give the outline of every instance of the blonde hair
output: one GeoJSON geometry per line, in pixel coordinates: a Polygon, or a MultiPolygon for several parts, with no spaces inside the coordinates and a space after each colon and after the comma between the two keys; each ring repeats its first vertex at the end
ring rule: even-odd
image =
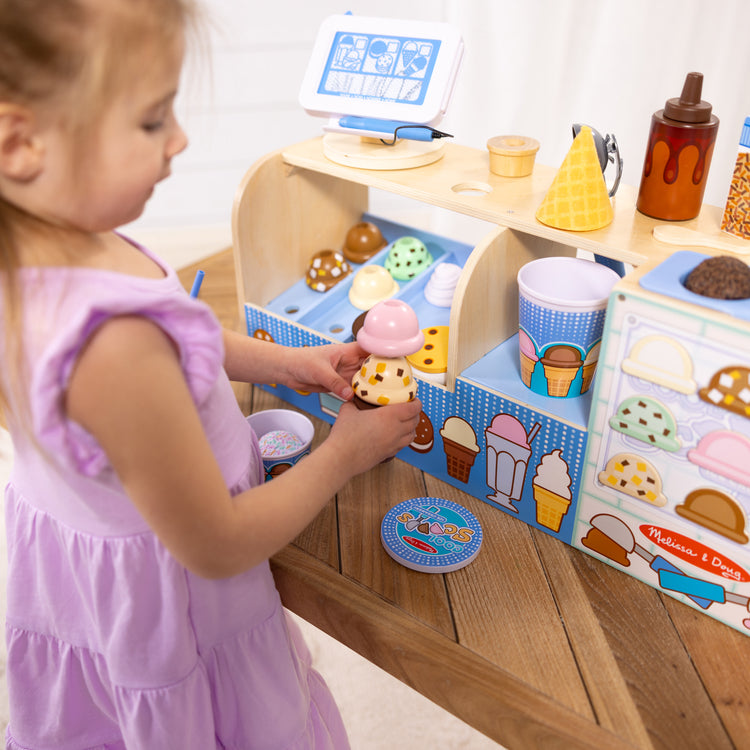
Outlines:
{"type": "MultiPolygon", "coordinates": [[[[95,127],[113,92],[139,72],[132,71],[134,59],[148,66],[148,55],[159,54],[159,49],[198,29],[198,0],[0,0],[0,102],[17,104],[41,113],[50,112],[63,115],[62,123],[83,151],[88,136],[95,127]]],[[[21,317],[21,301],[16,279],[19,263],[13,228],[28,218],[0,195],[0,278],[2,283],[4,352],[0,366],[0,414],[10,412],[10,391],[16,391],[12,384],[22,381],[19,334],[21,317]]]]}

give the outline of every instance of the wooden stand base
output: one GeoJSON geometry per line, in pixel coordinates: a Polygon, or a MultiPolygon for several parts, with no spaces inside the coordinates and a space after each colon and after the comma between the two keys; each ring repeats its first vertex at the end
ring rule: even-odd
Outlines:
{"type": "Polygon", "coordinates": [[[428,165],[442,158],[445,146],[437,139],[428,142],[400,139],[393,145],[387,145],[378,140],[339,133],[328,133],[323,138],[323,153],[329,160],[342,165],[361,169],[380,170],[394,170],[415,168],[428,165]]]}

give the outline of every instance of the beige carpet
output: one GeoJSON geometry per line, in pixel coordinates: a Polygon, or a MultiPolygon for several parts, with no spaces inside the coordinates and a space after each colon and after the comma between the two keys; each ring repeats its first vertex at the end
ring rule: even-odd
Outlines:
{"type": "MultiPolygon", "coordinates": [[[[338,702],[348,730],[353,750],[398,750],[416,747],[431,747],[437,750],[503,750],[498,745],[471,728],[305,621],[296,618],[305,634],[317,668],[327,681],[338,702]]],[[[5,678],[5,640],[0,638],[0,736],[4,736],[8,718],[7,688],[5,678]]],[[[12,450],[6,430],[0,429],[0,486],[4,487],[11,461],[12,450]]],[[[4,574],[0,579],[0,616],[4,623],[6,586],[4,574]]],[[[4,527],[0,536],[0,560],[6,561],[4,527]]]]}

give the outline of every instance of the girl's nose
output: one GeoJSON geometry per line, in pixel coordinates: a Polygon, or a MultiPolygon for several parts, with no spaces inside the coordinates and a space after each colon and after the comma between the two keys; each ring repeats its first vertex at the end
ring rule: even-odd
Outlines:
{"type": "Polygon", "coordinates": [[[188,144],[188,139],[186,134],[180,125],[178,124],[174,133],[167,143],[167,155],[169,159],[184,151],[188,144]]]}

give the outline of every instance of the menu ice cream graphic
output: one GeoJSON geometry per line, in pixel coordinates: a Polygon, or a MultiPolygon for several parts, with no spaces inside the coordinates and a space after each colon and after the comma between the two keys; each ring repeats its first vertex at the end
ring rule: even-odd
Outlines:
{"type": "Polygon", "coordinates": [[[670,337],[659,335],[649,335],[636,342],[631,349],[629,355],[622,363],[622,370],[627,373],[684,394],[693,394],[698,386],[693,378],[693,365],[688,352],[683,345],[670,337]]]}
{"type": "Polygon", "coordinates": [[[603,485],[635,498],[659,507],[666,505],[667,499],[663,494],[661,478],[653,465],[642,457],[635,454],[620,453],[614,456],[607,463],[605,470],[599,473],[598,478],[603,485]]]}
{"type": "Polygon", "coordinates": [[[713,375],[708,386],[699,391],[700,398],[709,403],[745,417],[750,417],[750,368],[738,366],[731,366],[722,369],[713,375]]]}
{"type": "Polygon", "coordinates": [[[476,439],[476,435],[470,424],[460,417],[452,416],[446,419],[440,431],[443,442],[446,459],[447,471],[450,476],[464,483],[468,482],[471,469],[480,450],[476,439]]]}
{"type": "Polygon", "coordinates": [[[487,481],[488,486],[495,490],[494,494],[486,495],[488,499],[513,512],[519,513],[514,503],[521,500],[531,450],[530,445],[540,428],[540,424],[536,423],[528,435],[520,421],[510,414],[502,413],[496,415],[484,432],[487,445],[486,453],[487,481]]]}
{"type": "Polygon", "coordinates": [[[741,507],[730,497],[725,493],[719,490],[711,488],[699,488],[688,494],[685,499],[683,504],[676,506],[675,511],[680,515],[700,525],[741,544],[747,544],[748,538],[745,532],[745,519],[741,507]]]}
{"type": "Polygon", "coordinates": [[[725,430],[717,430],[707,434],[700,439],[696,447],[688,451],[688,459],[693,463],[712,472],[731,479],[744,485],[750,487],[750,438],[740,434],[725,430]]]}
{"type": "Polygon", "coordinates": [[[535,476],[532,483],[536,508],[536,517],[539,524],[555,532],[559,532],[563,517],[568,511],[572,498],[572,494],[570,489],[571,481],[568,471],[568,464],[561,458],[561,449],[556,449],[543,456],[540,463],[537,467],[535,476]]]}
{"type": "Polygon", "coordinates": [[[673,416],[665,406],[657,400],[650,397],[637,395],[626,399],[618,406],[617,414],[610,419],[610,425],[613,429],[643,442],[661,448],[666,451],[674,452],[680,448],[680,443],[676,436],[677,426],[673,416]]]}

